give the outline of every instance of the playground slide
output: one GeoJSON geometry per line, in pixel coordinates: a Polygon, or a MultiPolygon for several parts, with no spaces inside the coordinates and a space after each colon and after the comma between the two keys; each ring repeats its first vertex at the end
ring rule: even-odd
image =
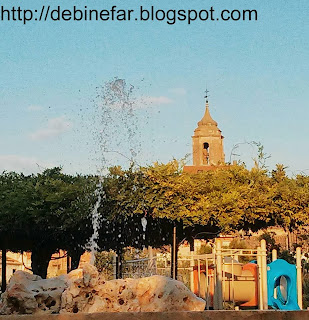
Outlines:
{"type": "Polygon", "coordinates": [[[278,259],[267,265],[267,277],[268,299],[268,305],[274,309],[285,310],[300,310],[297,301],[297,277],[296,266],[289,263],[282,259],[278,259]]]}

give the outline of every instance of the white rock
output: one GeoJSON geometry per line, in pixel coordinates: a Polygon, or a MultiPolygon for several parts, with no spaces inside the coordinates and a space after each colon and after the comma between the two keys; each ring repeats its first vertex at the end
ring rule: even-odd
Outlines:
{"type": "Polygon", "coordinates": [[[87,267],[83,272],[83,278],[77,276],[75,280],[71,279],[69,286],[62,294],[61,313],[94,312],[125,312],[130,311],[134,312],[145,311],[151,312],[160,311],[202,311],[205,307],[205,301],[197,297],[181,282],[162,276],[154,276],[138,279],[123,279],[107,281],[99,277],[96,269],[87,267]]]}
{"type": "Polygon", "coordinates": [[[154,276],[138,279],[123,279],[107,281],[103,278],[99,276],[97,269],[91,265],[85,265],[83,269],[75,270],[65,276],[48,279],[42,279],[38,276],[33,275],[22,271],[17,271],[11,278],[6,291],[2,296],[2,300],[0,304],[0,313],[4,314],[23,313],[29,314],[34,313],[47,313],[108,312],[147,311],[151,312],[160,311],[200,311],[204,310],[205,304],[204,300],[196,297],[183,283],[163,276],[154,276]]]}
{"type": "Polygon", "coordinates": [[[65,276],[48,279],[43,279],[39,276],[33,275],[23,271],[16,271],[9,281],[6,291],[1,296],[2,301],[0,309],[0,313],[5,314],[9,314],[18,313],[22,314],[41,313],[58,313],[61,306],[61,296],[67,285],[67,283],[65,276]]]}

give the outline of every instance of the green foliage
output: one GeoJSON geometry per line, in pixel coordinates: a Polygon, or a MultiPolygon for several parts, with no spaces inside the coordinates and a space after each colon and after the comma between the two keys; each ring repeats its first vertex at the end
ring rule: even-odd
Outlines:
{"type": "Polygon", "coordinates": [[[207,254],[213,253],[212,252],[212,247],[208,244],[203,244],[198,248],[197,253],[198,255],[207,254]]]}
{"type": "Polygon", "coordinates": [[[208,171],[198,174],[182,173],[178,163],[174,161],[166,165],[156,164],[152,167],[143,169],[149,178],[145,180],[145,198],[152,209],[154,215],[160,217],[166,217],[172,220],[182,220],[184,225],[194,225],[215,226],[224,231],[247,229],[256,230],[273,225],[279,225],[287,229],[293,230],[304,224],[308,224],[308,213],[309,193],[308,180],[302,176],[295,179],[286,177],[282,166],[277,166],[277,169],[273,171],[272,176],[267,175],[267,170],[255,168],[248,170],[242,166],[233,166],[229,169],[208,171]]]}
{"type": "MultiPolygon", "coordinates": [[[[180,239],[187,238],[198,233],[205,234],[205,231],[215,233],[219,231],[226,232],[237,230],[251,230],[255,231],[270,226],[281,226],[288,230],[293,230],[308,224],[309,182],[308,177],[300,176],[293,178],[287,178],[283,165],[279,165],[269,175],[265,168],[255,168],[248,170],[243,166],[233,166],[224,170],[220,169],[204,172],[197,174],[183,173],[181,164],[175,160],[167,164],[154,163],[154,165],[142,168],[123,170],[119,167],[111,168],[110,173],[104,179],[104,197],[100,211],[104,220],[109,222],[108,230],[113,230],[110,236],[106,236],[106,229],[102,228],[101,235],[105,240],[100,244],[104,247],[106,242],[113,247],[119,246],[123,247],[127,246],[142,247],[147,245],[158,246],[171,243],[171,230],[174,224],[178,225],[177,231],[180,239]],[[141,217],[146,217],[148,222],[147,232],[143,234],[141,223],[141,217]]],[[[260,153],[261,159],[267,157],[261,148],[260,153]]]]}
{"type": "MultiPolygon", "coordinates": [[[[229,248],[232,249],[246,249],[248,248],[246,242],[243,240],[235,238],[230,243],[229,248]]],[[[254,259],[252,256],[240,255],[237,260],[242,263],[245,264],[254,259]]]]}
{"type": "Polygon", "coordinates": [[[123,260],[127,261],[128,260],[132,260],[148,258],[149,256],[148,250],[146,249],[139,249],[131,247],[125,247],[123,251],[123,260]]]}
{"type": "MultiPolygon", "coordinates": [[[[101,216],[99,246],[103,250],[114,250],[119,253],[124,247],[133,247],[141,249],[148,246],[159,247],[171,243],[173,226],[177,226],[177,236],[179,240],[191,238],[198,235],[207,239],[219,232],[227,232],[237,230],[257,230],[273,226],[279,226],[291,231],[309,225],[309,177],[302,175],[292,178],[286,176],[284,165],[277,165],[276,169],[269,174],[262,162],[267,156],[259,145],[259,157],[257,167],[250,170],[241,165],[208,171],[197,174],[183,173],[182,164],[175,160],[166,164],[155,163],[151,166],[139,168],[130,167],[127,171],[117,167],[111,168],[108,174],[100,179],[102,200],[99,210],[101,216]],[[147,222],[146,231],[142,223],[147,222]]],[[[51,168],[40,174],[27,176],[11,172],[3,172],[0,176],[0,242],[8,245],[9,250],[37,250],[37,257],[44,255],[45,261],[51,253],[61,248],[69,251],[70,256],[79,256],[93,231],[90,214],[96,200],[95,191],[99,177],[63,174],[60,168],[51,168]]],[[[269,246],[274,246],[271,239],[267,239],[269,246]]]]}
{"type": "Polygon", "coordinates": [[[296,262],[296,260],[293,254],[287,250],[280,250],[278,253],[278,259],[283,259],[289,263],[291,264],[295,264],[296,262]]]}
{"type": "Polygon", "coordinates": [[[159,218],[153,215],[153,209],[147,198],[148,191],[146,182],[147,178],[142,170],[134,171],[132,167],[125,171],[118,167],[113,167],[107,176],[105,176],[102,182],[102,201],[99,210],[102,222],[100,231],[99,246],[102,250],[112,249],[118,251],[125,247],[145,248],[149,245],[156,247],[171,243],[171,240],[173,223],[164,217],[159,218]],[[147,223],[145,231],[142,224],[142,219],[146,219],[147,223]]]}
{"type": "Polygon", "coordinates": [[[102,252],[97,252],[95,255],[95,265],[100,273],[104,274],[108,280],[113,278],[113,274],[114,268],[113,266],[115,253],[111,251],[100,251],[102,252]]]}
{"type": "Polygon", "coordinates": [[[256,168],[265,169],[266,169],[266,162],[271,156],[265,153],[264,148],[264,146],[259,142],[254,142],[253,140],[252,144],[256,146],[258,150],[257,158],[254,159],[255,164],[256,168]]]}
{"type": "Polygon", "coordinates": [[[78,175],[74,176],[63,174],[60,168],[56,167],[35,175],[25,175],[12,172],[3,172],[0,176],[0,242],[10,250],[32,250],[32,265],[33,271],[45,277],[47,267],[51,254],[60,249],[68,250],[73,256],[76,251],[82,252],[85,244],[92,234],[92,226],[89,214],[94,203],[93,193],[97,178],[78,175]]]}
{"type": "Polygon", "coordinates": [[[289,263],[294,264],[297,262],[296,261],[293,254],[288,250],[282,250],[281,246],[277,244],[274,238],[275,233],[271,232],[265,232],[259,237],[259,241],[263,239],[266,241],[268,256],[268,260],[271,261],[272,255],[272,251],[273,249],[277,250],[277,255],[278,259],[282,259],[288,262],[289,263]]]}
{"type": "Polygon", "coordinates": [[[232,249],[247,249],[247,245],[245,241],[243,240],[237,239],[233,239],[230,243],[229,248],[232,249]]]}
{"type": "Polygon", "coordinates": [[[264,239],[266,242],[267,250],[270,255],[271,255],[272,250],[275,249],[279,251],[280,250],[280,246],[276,244],[276,242],[274,238],[275,233],[273,232],[264,231],[263,234],[258,237],[259,242],[260,241],[264,239]]]}

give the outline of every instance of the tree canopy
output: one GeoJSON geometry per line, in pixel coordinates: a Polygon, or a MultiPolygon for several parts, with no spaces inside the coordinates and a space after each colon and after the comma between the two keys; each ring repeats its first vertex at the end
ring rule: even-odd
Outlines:
{"type": "Polygon", "coordinates": [[[288,177],[283,166],[279,165],[271,172],[256,168],[249,170],[241,165],[233,165],[224,170],[220,168],[195,174],[183,172],[181,164],[175,160],[167,164],[156,163],[151,166],[137,168],[133,166],[126,170],[116,167],[110,168],[109,173],[100,178],[94,176],[68,175],[61,172],[61,168],[53,168],[36,175],[25,175],[12,172],[3,172],[0,176],[0,243],[9,250],[32,250],[32,271],[44,276],[51,254],[60,249],[67,250],[77,262],[93,232],[91,212],[97,200],[96,189],[101,195],[101,201],[98,210],[100,218],[98,246],[103,250],[113,249],[117,251],[126,246],[132,246],[138,248],[149,245],[156,247],[171,243],[173,225],[177,225],[179,238],[190,238],[210,232],[214,233],[241,230],[256,230],[272,226],[280,226],[290,231],[309,224],[309,177],[304,175],[288,177]]]}
{"type": "Polygon", "coordinates": [[[302,175],[291,178],[287,177],[283,166],[279,165],[270,173],[263,169],[254,168],[250,170],[240,165],[231,166],[227,169],[220,169],[193,174],[183,172],[181,167],[176,160],[167,164],[157,164],[144,168],[140,168],[137,172],[127,171],[120,171],[108,178],[114,182],[118,181],[120,188],[114,185],[113,198],[116,204],[125,204],[118,210],[125,214],[142,214],[155,218],[163,218],[174,221],[180,221],[186,226],[202,225],[216,227],[225,232],[231,230],[249,229],[256,230],[269,226],[276,225],[292,230],[308,223],[309,203],[309,177],[302,175]],[[133,184],[128,187],[129,180],[133,184]]]}
{"type": "Polygon", "coordinates": [[[0,192],[1,196],[0,207],[0,239],[2,246],[14,251],[19,250],[32,250],[32,267],[33,271],[44,276],[51,255],[59,249],[65,249],[73,254],[77,251],[84,252],[83,246],[92,234],[92,228],[89,210],[95,201],[93,194],[96,178],[91,177],[64,175],[59,167],[46,170],[40,174],[27,176],[11,172],[5,172],[0,175],[0,192]]]}

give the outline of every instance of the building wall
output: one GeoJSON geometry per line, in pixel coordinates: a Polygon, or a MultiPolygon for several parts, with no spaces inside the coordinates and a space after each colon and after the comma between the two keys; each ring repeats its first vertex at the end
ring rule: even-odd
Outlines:
{"type": "Polygon", "coordinates": [[[224,162],[223,140],[221,136],[217,137],[197,136],[193,136],[192,138],[193,150],[193,165],[196,166],[200,166],[205,165],[203,162],[203,145],[206,141],[209,145],[209,165],[216,165],[223,164],[224,162]]]}

